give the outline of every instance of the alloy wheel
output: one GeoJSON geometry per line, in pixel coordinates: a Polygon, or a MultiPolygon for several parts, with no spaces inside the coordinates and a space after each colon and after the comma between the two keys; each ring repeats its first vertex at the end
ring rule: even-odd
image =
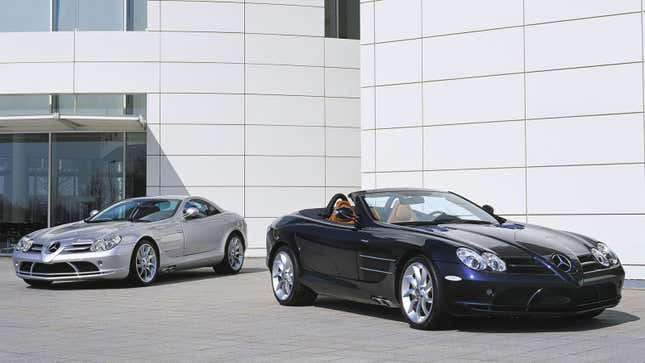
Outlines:
{"type": "Polygon", "coordinates": [[[432,278],[426,266],[419,262],[414,262],[408,266],[403,275],[401,286],[401,302],[405,312],[410,321],[419,324],[425,322],[431,314],[433,301],[433,285],[432,278]]]}
{"type": "Polygon", "coordinates": [[[157,270],[157,257],[153,247],[148,244],[144,243],[139,248],[137,252],[136,259],[136,267],[137,273],[139,277],[142,282],[147,283],[153,280],[156,274],[157,270]]]}
{"type": "Polygon", "coordinates": [[[288,299],[293,289],[294,279],[294,272],[293,263],[289,255],[286,252],[282,251],[275,256],[272,267],[272,283],[275,295],[279,300],[283,301],[288,299]]]}
{"type": "Polygon", "coordinates": [[[233,237],[230,241],[229,246],[228,257],[228,261],[231,268],[236,271],[241,268],[244,260],[244,248],[241,239],[238,237],[233,237]]]}

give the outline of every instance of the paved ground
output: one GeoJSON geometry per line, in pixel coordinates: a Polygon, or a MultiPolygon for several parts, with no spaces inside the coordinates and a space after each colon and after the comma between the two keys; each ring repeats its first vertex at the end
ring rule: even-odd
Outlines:
{"type": "Polygon", "coordinates": [[[3,312],[0,316],[0,362],[23,361],[222,361],[253,362],[274,361],[289,362],[346,360],[352,362],[387,361],[542,361],[553,360],[558,362],[579,361],[645,362],[645,289],[626,289],[621,305],[588,322],[519,320],[461,320],[453,330],[433,332],[412,330],[402,320],[397,310],[345,302],[333,299],[319,299],[315,306],[291,308],[278,306],[270,290],[267,272],[259,259],[248,261],[243,273],[229,277],[216,276],[209,268],[165,275],[158,285],[146,288],[128,288],[112,283],[89,283],[65,285],[46,290],[30,288],[14,276],[9,259],[0,257],[0,302],[3,312]]]}

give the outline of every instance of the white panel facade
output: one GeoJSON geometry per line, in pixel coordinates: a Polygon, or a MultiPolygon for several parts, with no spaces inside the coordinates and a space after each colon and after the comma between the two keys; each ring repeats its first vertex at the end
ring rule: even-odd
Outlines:
{"type": "Polygon", "coordinates": [[[645,168],[643,62],[643,17],[641,1],[575,0],[454,0],[384,0],[362,2],[361,77],[362,187],[420,186],[455,191],[481,204],[492,204],[500,214],[511,219],[579,232],[609,243],[622,256],[629,278],[645,278],[645,241],[638,229],[645,216],[645,168]]]}

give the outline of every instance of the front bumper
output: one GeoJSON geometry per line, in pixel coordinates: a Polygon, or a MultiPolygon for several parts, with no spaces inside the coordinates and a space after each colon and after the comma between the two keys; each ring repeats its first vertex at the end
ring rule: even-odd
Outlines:
{"type": "Polygon", "coordinates": [[[443,279],[442,283],[448,309],[451,314],[457,316],[481,315],[485,316],[498,315],[516,316],[525,315],[553,316],[576,315],[616,306],[620,302],[624,278],[624,270],[620,266],[607,270],[601,274],[596,274],[577,283],[564,280],[557,275],[539,275],[475,272],[458,263],[439,263],[440,276],[455,276],[461,278],[460,282],[443,279]]]}
{"type": "Polygon", "coordinates": [[[100,252],[67,253],[62,253],[53,257],[36,253],[26,253],[15,251],[12,257],[13,264],[17,276],[23,279],[49,281],[71,281],[105,279],[125,279],[129,273],[131,250],[128,246],[119,246],[112,250],[100,252]]]}

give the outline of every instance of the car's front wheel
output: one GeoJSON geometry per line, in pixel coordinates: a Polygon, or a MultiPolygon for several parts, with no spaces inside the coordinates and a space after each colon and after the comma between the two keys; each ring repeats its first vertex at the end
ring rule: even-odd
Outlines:
{"type": "Polygon", "coordinates": [[[442,329],[451,318],[441,310],[443,305],[441,291],[436,274],[429,260],[422,256],[417,256],[406,263],[399,278],[399,298],[401,305],[401,310],[405,318],[411,327],[418,329],[442,329]]]}
{"type": "Polygon", "coordinates": [[[271,281],[275,298],[282,305],[292,306],[305,305],[312,305],[317,296],[316,293],[300,283],[299,278],[300,272],[298,262],[290,248],[286,246],[281,246],[275,253],[271,261],[271,281]]]}
{"type": "Polygon", "coordinates": [[[44,288],[48,287],[52,285],[52,281],[41,280],[25,279],[24,278],[25,283],[26,283],[31,286],[39,288],[44,288]]]}
{"type": "Polygon", "coordinates": [[[152,242],[146,240],[142,240],[134,248],[131,260],[130,269],[130,273],[128,279],[131,283],[137,286],[146,286],[151,284],[156,280],[159,273],[159,257],[156,249],[152,242]]]}

